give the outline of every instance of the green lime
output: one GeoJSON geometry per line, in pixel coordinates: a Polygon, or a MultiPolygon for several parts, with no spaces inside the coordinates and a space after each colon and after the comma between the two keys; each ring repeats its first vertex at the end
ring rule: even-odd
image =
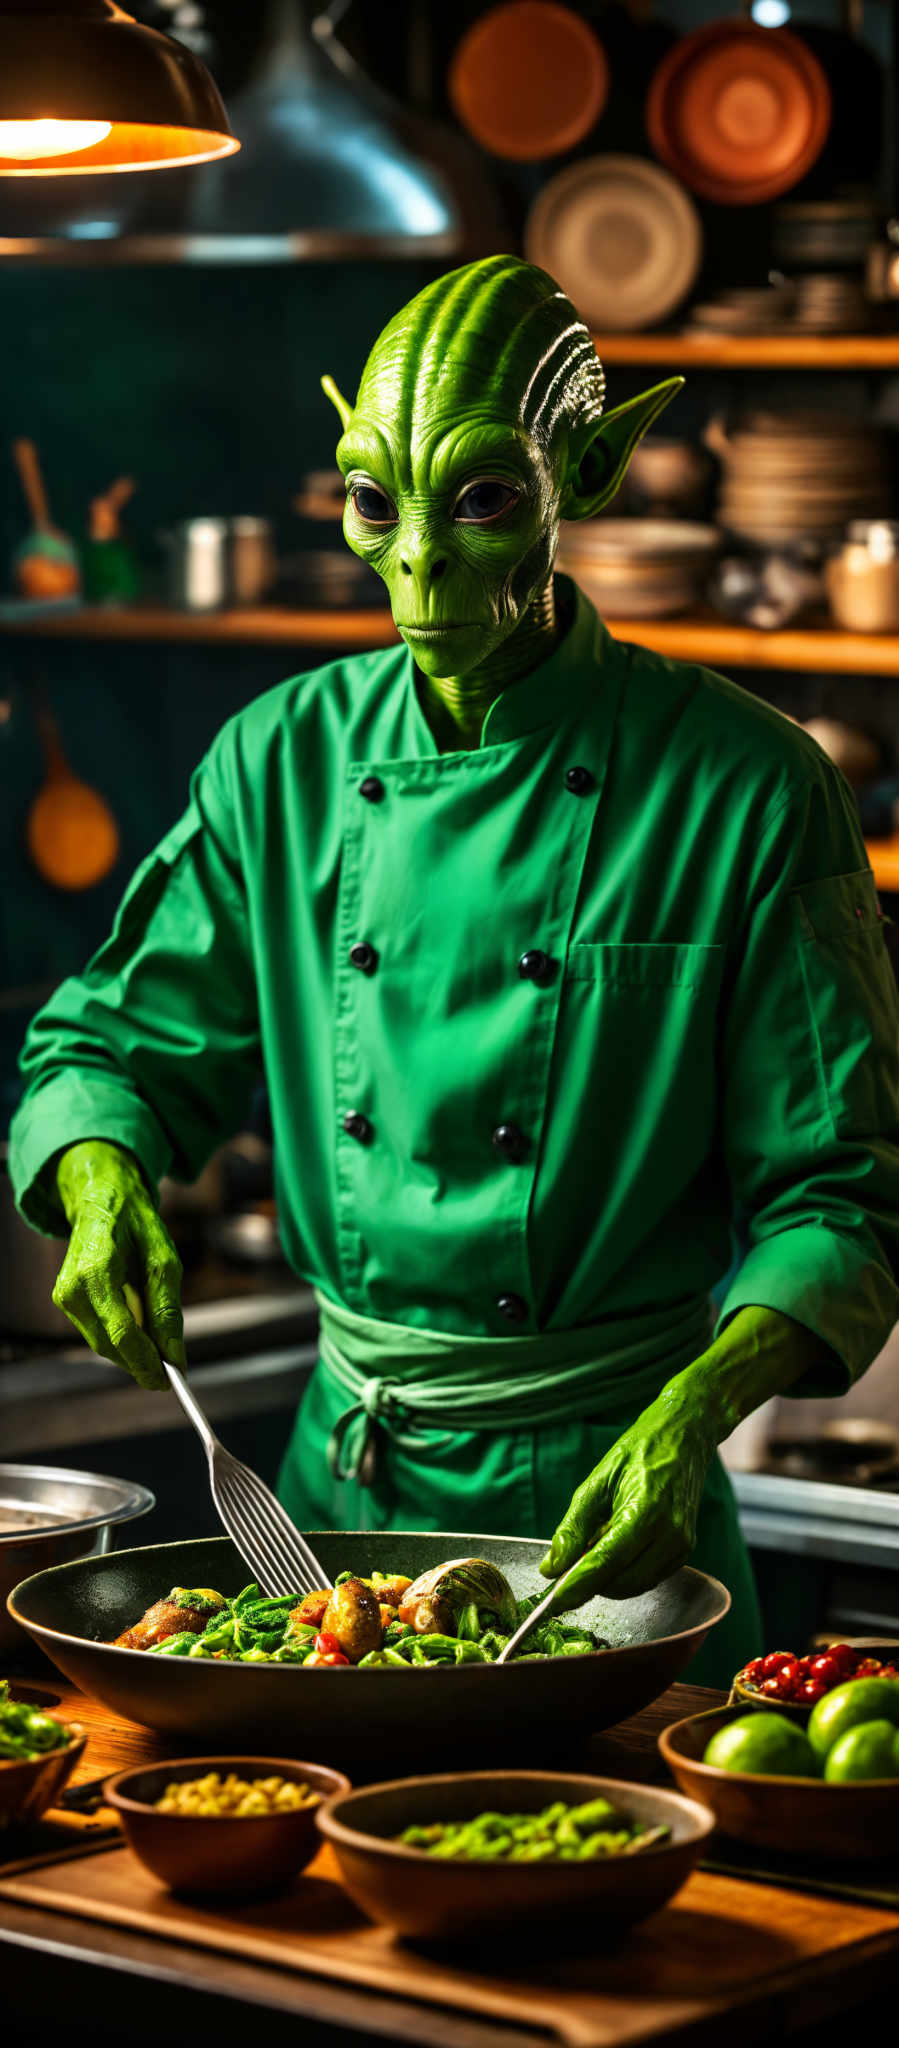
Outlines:
{"type": "Polygon", "coordinates": [[[897,1732],[892,1722],[881,1719],[870,1721],[849,1729],[832,1744],[827,1756],[824,1773],[825,1780],[830,1783],[847,1783],[876,1779],[894,1779],[899,1777],[899,1756],[897,1752],[897,1732]]]}
{"type": "Polygon", "coordinates": [[[889,1720],[894,1727],[899,1726],[899,1681],[874,1677],[847,1682],[826,1694],[813,1708],[808,1725],[808,1738],[817,1757],[823,1761],[835,1742],[850,1729],[880,1719],[889,1720]]]}
{"type": "Polygon", "coordinates": [[[811,1777],[817,1775],[815,1756],[804,1732],[798,1725],[776,1712],[753,1711],[739,1717],[715,1731],[704,1753],[703,1762],[731,1772],[766,1775],[811,1777]]]}

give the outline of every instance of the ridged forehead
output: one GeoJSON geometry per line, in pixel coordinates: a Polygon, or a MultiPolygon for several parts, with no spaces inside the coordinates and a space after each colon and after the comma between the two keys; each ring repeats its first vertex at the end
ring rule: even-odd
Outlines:
{"type": "Polygon", "coordinates": [[[454,416],[489,405],[496,415],[516,422],[548,443],[561,416],[599,417],[604,400],[605,378],[588,331],[565,294],[546,273],[516,258],[498,255],[464,267],[429,284],[383,329],[364,367],[354,415],[385,423],[409,447],[446,411],[454,416]]]}

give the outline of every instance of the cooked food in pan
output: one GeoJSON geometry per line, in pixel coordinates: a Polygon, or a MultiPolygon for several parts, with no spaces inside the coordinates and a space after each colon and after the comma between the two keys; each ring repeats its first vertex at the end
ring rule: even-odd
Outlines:
{"type": "MultiPolygon", "coordinates": [[[[266,1599],[254,1583],[230,1600],[214,1590],[176,1587],[115,1639],[116,1646],[162,1655],[317,1666],[408,1669],[423,1665],[494,1662],[521,1620],[543,1596],[542,1591],[520,1602],[497,1567],[479,1558],[450,1560],[412,1580],[402,1574],[339,1575],[332,1590],[266,1599]]],[[[603,1639],[583,1627],[551,1619],[536,1627],[517,1661],[583,1654],[609,1647],[603,1639]]]]}
{"type": "Polygon", "coordinates": [[[190,1590],[177,1587],[166,1597],[154,1603],[134,1626],[127,1629],[116,1640],[116,1646],[137,1649],[155,1648],[178,1633],[186,1631],[194,1635],[203,1631],[211,1619],[219,1614],[226,1604],[223,1596],[209,1589],[190,1590]]]}

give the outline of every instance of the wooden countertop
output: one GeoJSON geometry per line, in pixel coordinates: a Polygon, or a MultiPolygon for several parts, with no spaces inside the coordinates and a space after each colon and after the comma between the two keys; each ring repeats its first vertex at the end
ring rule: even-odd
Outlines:
{"type": "MultiPolygon", "coordinates": [[[[201,2037],[247,2045],[247,2029],[264,2023],[266,2048],[296,2043],[301,2023],[303,2048],[359,2042],[365,2039],[448,2048],[545,2048],[547,2035],[237,1959],[6,1900],[0,1908],[4,2002],[13,2039],[57,2043],[65,2017],[67,2043],[120,2041],[177,2043],[201,2037]]],[[[735,2048],[807,2032],[818,2048],[848,2011],[857,2025],[877,1997],[899,1987],[899,1914],[699,1871],[657,1922],[658,1936],[637,1929],[609,1954],[609,2043],[722,2041],[735,2048]]],[[[677,1685],[639,1716],[590,1742],[587,1766],[608,1775],[645,1781],[661,1775],[655,1740],[662,1726],[717,1702],[721,1695],[677,1685]]],[[[89,1742],[75,1781],[176,1753],[177,1745],[123,1721],[45,1671],[40,1682],[51,1687],[63,1718],[79,1719],[89,1730],[89,1742]]]]}

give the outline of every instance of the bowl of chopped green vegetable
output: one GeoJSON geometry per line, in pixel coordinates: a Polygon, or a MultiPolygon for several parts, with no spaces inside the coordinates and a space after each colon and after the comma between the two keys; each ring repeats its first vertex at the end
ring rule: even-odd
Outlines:
{"type": "Polygon", "coordinates": [[[23,1684],[17,1697],[7,1681],[0,1681],[0,1830],[37,1821],[57,1799],[86,1744],[86,1733],[76,1724],[66,1725],[39,1709],[23,1684]]]}
{"type": "Polygon", "coordinates": [[[347,1892],[369,1917],[406,1936],[442,1940],[481,1936],[486,1926],[519,1927],[527,1920],[562,1923],[575,1933],[587,1923],[594,1941],[600,1928],[610,1931],[645,1917],[666,1903],[687,1879],[715,1822],[706,1808],[678,1793],[586,1775],[507,1769],[410,1778],[363,1787],[327,1800],[317,1815],[317,1826],[334,1850],[347,1892]]]}

